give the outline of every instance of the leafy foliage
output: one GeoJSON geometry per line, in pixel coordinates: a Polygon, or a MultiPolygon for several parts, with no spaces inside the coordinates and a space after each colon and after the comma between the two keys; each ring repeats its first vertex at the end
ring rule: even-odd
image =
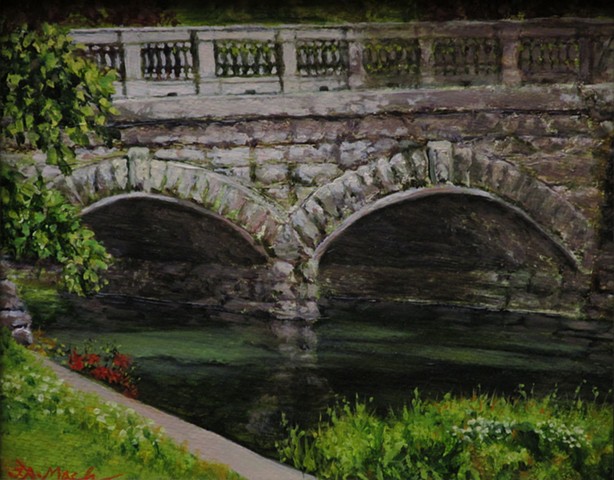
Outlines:
{"type": "Polygon", "coordinates": [[[27,145],[44,151],[47,156],[47,163],[59,166],[63,174],[69,174],[75,158],[74,145],[89,145],[89,135],[96,134],[106,138],[110,138],[106,125],[107,116],[117,113],[111,102],[116,74],[113,70],[103,71],[92,61],[85,57],[84,51],[72,43],[70,39],[53,26],[46,24],[38,31],[31,31],[24,28],[18,28],[0,37],[0,102],[4,107],[4,121],[1,134],[16,141],[18,145],[27,145]]]}
{"type": "Polygon", "coordinates": [[[48,189],[41,175],[27,178],[4,164],[0,169],[0,199],[2,204],[1,245],[4,251],[18,260],[52,260],[62,265],[61,284],[67,291],[80,295],[92,294],[100,290],[105,283],[101,275],[108,267],[112,258],[94,237],[94,232],[81,224],[76,207],[68,203],[64,196],[57,190],[48,189]]]}
{"type": "Polygon", "coordinates": [[[354,406],[346,401],[327,411],[327,418],[316,429],[307,431],[286,425],[288,436],[276,445],[282,460],[324,479],[401,480],[426,479],[556,479],[612,479],[613,437],[611,403],[597,404],[597,390],[591,403],[577,397],[575,401],[567,404],[556,399],[556,393],[539,400],[529,396],[513,400],[497,396],[475,395],[469,399],[457,399],[447,394],[442,401],[423,401],[416,390],[411,406],[384,419],[377,416],[367,404],[357,401],[354,406]]]}
{"type": "MultiPolygon", "coordinates": [[[[95,63],[85,57],[84,52],[54,26],[43,24],[41,29],[31,31],[21,27],[3,33],[0,37],[0,101],[4,108],[0,132],[4,139],[12,139],[17,145],[42,150],[46,155],[48,164],[57,165],[63,174],[70,174],[75,160],[75,146],[89,144],[92,134],[110,139],[106,125],[107,116],[117,113],[111,103],[115,71],[101,71],[95,63]]],[[[95,240],[93,232],[82,225],[76,208],[72,207],[61,193],[47,187],[40,173],[28,178],[5,165],[0,168],[0,199],[2,204],[1,247],[5,252],[19,260],[53,260],[63,266],[61,282],[69,292],[84,295],[97,292],[104,284],[100,274],[108,268],[111,258],[102,245],[95,240]]]]}

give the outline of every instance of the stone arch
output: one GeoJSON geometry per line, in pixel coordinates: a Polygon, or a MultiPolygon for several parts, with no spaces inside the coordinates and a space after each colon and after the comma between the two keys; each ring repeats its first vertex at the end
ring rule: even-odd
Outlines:
{"type": "Polygon", "coordinates": [[[109,282],[105,289],[106,294],[161,301],[182,302],[203,306],[218,312],[227,311],[261,312],[269,309],[273,300],[271,289],[273,282],[270,272],[272,261],[262,245],[247,232],[226,218],[190,201],[148,192],[119,193],[102,199],[84,208],[81,213],[83,219],[95,232],[98,239],[102,241],[115,260],[105,276],[109,282]]]}
{"type": "Polygon", "coordinates": [[[576,259],[569,250],[521,209],[484,190],[450,185],[441,185],[433,188],[414,188],[386,196],[352,214],[330,235],[319,244],[314,253],[313,262],[317,269],[319,291],[325,305],[340,299],[354,299],[455,305],[508,310],[533,311],[577,315],[589,279],[579,271],[576,259]]]}
{"type": "Polygon", "coordinates": [[[127,157],[108,159],[76,169],[67,177],[61,177],[57,184],[72,200],[85,208],[108,197],[133,192],[157,194],[193,203],[222,217],[246,232],[256,241],[268,249],[273,249],[281,243],[278,237],[283,237],[286,242],[294,242],[294,237],[287,238],[283,236],[284,216],[277,207],[247,187],[228,177],[200,167],[178,162],[162,161],[150,158],[148,148],[133,148],[128,151],[127,157]]]}
{"type": "Polygon", "coordinates": [[[438,188],[448,185],[484,190],[519,208],[567,252],[568,258],[573,258],[580,269],[590,269],[592,247],[595,241],[594,231],[584,216],[575,210],[572,205],[537,179],[519,170],[516,166],[499,158],[492,158],[475,151],[467,144],[453,144],[447,141],[433,141],[422,147],[416,147],[388,158],[381,158],[344,174],[313,192],[291,215],[290,221],[301,240],[313,255],[320,244],[351,216],[390,195],[403,191],[430,188],[438,188]]]}
{"type": "Polygon", "coordinates": [[[570,268],[577,269],[577,259],[560,242],[546,231],[521,209],[512,205],[489,193],[482,190],[448,185],[443,185],[432,188],[414,188],[392,194],[380,199],[352,214],[330,235],[319,244],[314,253],[313,260],[318,262],[331,244],[344,233],[346,229],[360,219],[389,206],[406,201],[419,200],[429,196],[446,195],[461,195],[484,198],[509,210],[522,219],[551,243],[570,268]]]}

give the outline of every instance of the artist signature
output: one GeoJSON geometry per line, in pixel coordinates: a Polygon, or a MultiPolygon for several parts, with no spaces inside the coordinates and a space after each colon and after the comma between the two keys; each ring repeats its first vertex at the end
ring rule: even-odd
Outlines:
{"type": "Polygon", "coordinates": [[[45,473],[37,471],[22,461],[17,459],[15,465],[7,471],[9,478],[23,480],[111,480],[122,476],[123,474],[114,475],[109,477],[99,478],[94,474],[94,467],[89,467],[84,475],[57,467],[48,467],[45,473]]]}

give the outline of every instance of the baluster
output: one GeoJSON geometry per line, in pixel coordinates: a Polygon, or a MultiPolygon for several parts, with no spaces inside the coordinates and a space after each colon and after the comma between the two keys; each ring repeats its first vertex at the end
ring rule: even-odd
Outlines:
{"type": "Polygon", "coordinates": [[[297,76],[299,74],[297,64],[299,60],[297,58],[298,54],[297,49],[295,32],[291,30],[279,31],[276,37],[281,45],[281,63],[282,67],[279,73],[281,74],[280,81],[283,92],[290,92],[298,90],[299,85],[297,76]]]}
{"type": "Polygon", "coordinates": [[[363,56],[364,46],[362,42],[357,40],[355,32],[350,32],[350,37],[348,41],[348,87],[351,89],[355,89],[363,87],[365,82],[366,74],[363,63],[363,56]]]}

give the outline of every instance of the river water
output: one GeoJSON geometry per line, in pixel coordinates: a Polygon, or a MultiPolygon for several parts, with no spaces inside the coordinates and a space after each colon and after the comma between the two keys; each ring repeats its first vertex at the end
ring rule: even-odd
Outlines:
{"type": "Polygon", "coordinates": [[[374,406],[382,411],[409,402],[416,387],[424,396],[435,397],[448,392],[469,394],[475,390],[512,394],[524,383],[524,389],[546,394],[556,388],[562,393],[572,392],[585,379],[588,391],[593,384],[605,392],[611,387],[612,365],[591,354],[595,342],[579,334],[569,334],[573,321],[545,315],[505,313],[453,308],[353,302],[330,302],[322,308],[322,318],[313,325],[294,326],[290,323],[273,322],[269,319],[231,316],[187,306],[110,297],[70,303],[54,310],[55,314],[47,319],[46,334],[68,344],[79,345],[90,338],[119,345],[121,351],[134,357],[139,378],[139,399],[274,458],[274,441],[284,434],[280,426],[282,411],[290,421],[306,427],[315,423],[322,412],[339,398],[374,398],[374,406]]]}

